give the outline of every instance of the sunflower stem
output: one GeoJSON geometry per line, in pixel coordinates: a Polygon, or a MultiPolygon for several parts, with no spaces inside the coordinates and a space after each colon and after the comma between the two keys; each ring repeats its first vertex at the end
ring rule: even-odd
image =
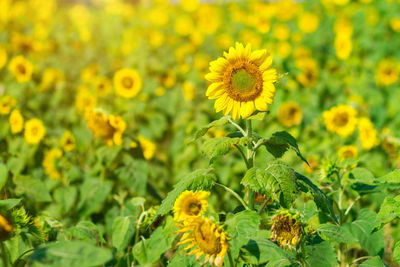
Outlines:
{"type": "Polygon", "coordinates": [[[247,210],[249,210],[249,208],[245,202],[236,192],[222,184],[218,183],[215,184],[223,188],[228,192],[234,196],[246,209],[247,210]]]}
{"type": "Polygon", "coordinates": [[[6,247],[5,249],[4,242],[2,241],[0,241],[1,250],[3,265],[4,267],[8,267],[8,261],[6,251],[6,247]]]}
{"type": "MultiPolygon", "coordinates": [[[[247,168],[249,169],[253,167],[254,166],[254,162],[253,157],[254,157],[252,141],[253,132],[252,127],[252,120],[248,119],[247,121],[246,119],[246,134],[250,141],[247,147],[247,168]]],[[[255,196],[255,192],[248,188],[248,205],[250,209],[254,210],[254,204],[255,196]]]]}
{"type": "Polygon", "coordinates": [[[228,249],[228,256],[230,264],[231,267],[234,267],[235,266],[233,260],[232,256],[230,251],[228,249]]]}

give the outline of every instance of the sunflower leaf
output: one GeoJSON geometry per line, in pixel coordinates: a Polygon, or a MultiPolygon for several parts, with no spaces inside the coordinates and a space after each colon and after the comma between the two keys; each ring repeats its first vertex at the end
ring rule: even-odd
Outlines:
{"type": "Polygon", "coordinates": [[[196,131],[192,140],[190,141],[192,142],[196,140],[205,135],[208,131],[210,129],[214,127],[217,127],[222,126],[228,123],[229,121],[230,116],[224,116],[217,120],[213,121],[207,125],[201,128],[196,131]]]}
{"type": "Polygon", "coordinates": [[[240,138],[218,137],[214,138],[212,138],[205,141],[202,147],[202,152],[210,159],[210,163],[212,163],[216,157],[224,155],[228,153],[234,144],[235,145],[243,145],[247,143],[248,139],[248,138],[244,137],[240,138]]]}

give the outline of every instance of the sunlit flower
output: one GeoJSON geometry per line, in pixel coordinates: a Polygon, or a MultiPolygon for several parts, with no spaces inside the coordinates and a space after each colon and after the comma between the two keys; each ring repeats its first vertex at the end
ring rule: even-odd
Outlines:
{"type": "Polygon", "coordinates": [[[143,153],[144,158],[148,160],[152,159],[153,158],[156,151],[156,145],[150,140],[142,136],[139,136],[138,139],[140,143],[143,153]]]}
{"type": "Polygon", "coordinates": [[[12,58],[9,64],[9,69],[13,76],[17,79],[18,83],[23,83],[28,81],[32,79],[31,78],[33,70],[33,66],[30,61],[29,61],[22,56],[17,56],[13,58],[12,58]]]}
{"type": "Polygon", "coordinates": [[[357,124],[357,117],[356,119],[357,111],[353,107],[345,105],[340,105],[331,108],[329,111],[323,111],[323,116],[326,128],[330,131],[338,134],[343,137],[349,136],[351,134],[355,131],[357,124]]]}
{"type": "Polygon", "coordinates": [[[196,191],[196,192],[185,190],[187,191],[182,192],[175,202],[173,210],[174,212],[174,219],[177,221],[182,221],[189,217],[200,216],[204,214],[207,208],[208,204],[207,199],[211,193],[207,191],[196,191]]]}
{"type": "Polygon", "coordinates": [[[236,47],[231,47],[228,53],[224,52],[224,57],[221,57],[214,61],[210,62],[210,73],[206,74],[206,79],[211,82],[207,90],[206,95],[210,99],[216,99],[215,106],[216,112],[223,111],[224,115],[231,114],[233,119],[246,118],[250,116],[255,110],[265,111],[269,110],[267,104],[272,104],[275,93],[275,87],[273,83],[277,81],[277,73],[275,69],[271,68],[272,62],[272,56],[265,50],[257,50],[252,52],[249,43],[245,48],[241,43],[236,43],[236,47]]]}
{"type": "Polygon", "coordinates": [[[74,135],[68,130],[67,129],[64,133],[64,134],[60,140],[60,145],[65,152],[67,152],[71,151],[75,148],[76,144],[76,141],[74,135]]]}
{"type": "Polygon", "coordinates": [[[361,145],[364,149],[369,150],[375,146],[379,144],[378,134],[373,124],[369,118],[364,117],[359,119],[359,126],[358,124],[359,131],[359,137],[361,141],[361,145]]]}
{"type": "Polygon", "coordinates": [[[46,151],[42,164],[42,165],[46,174],[49,175],[50,179],[61,179],[62,175],[60,171],[58,170],[57,165],[57,160],[59,160],[62,156],[62,151],[56,147],[46,151]]]}
{"type": "Polygon", "coordinates": [[[300,240],[304,232],[303,227],[300,221],[300,217],[297,213],[293,213],[287,210],[282,210],[277,213],[272,219],[273,223],[271,229],[272,233],[271,240],[279,243],[283,247],[288,248],[291,250],[296,247],[300,240]]]}
{"type": "Polygon", "coordinates": [[[350,55],[352,50],[352,41],[350,37],[346,35],[340,34],[336,36],[334,44],[336,52],[337,57],[342,60],[348,59],[350,55]]]}
{"type": "Polygon", "coordinates": [[[43,124],[42,121],[36,118],[34,118],[29,120],[25,122],[25,127],[24,135],[26,143],[31,144],[37,144],[41,141],[44,136],[46,132],[46,129],[43,124]]]}
{"type": "Polygon", "coordinates": [[[21,132],[23,129],[24,122],[24,118],[23,117],[18,109],[14,109],[11,113],[9,118],[9,122],[11,127],[11,132],[14,134],[21,132]]]}
{"type": "Polygon", "coordinates": [[[0,114],[9,114],[11,110],[16,104],[17,101],[16,100],[14,97],[7,95],[5,95],[0,97],[0,114]]]}
{"type": "Polygon", "coordinates": [[[181,229],[177,232],[183,234],[178,245],[185,245],[181,253],[184,251],[188,251],[192,249],[191,251],[186,253],[186,255],[196,255],[196,260],[200,262],[201,261],[205,264],[215,265],[219,267],[223,265],[224,258],[228,250],[227,236],[224,231],[208,218],[196,217],[191,217],[186,219],[182,225],[179,225],[181,229]],[[204,261],[199,259],[204,255],[204,261]]]}
{"type": "Polygon", "coordinates": [[[284,102],[280,107],[278,111],[278,119],[280,123],[287,127],[290,127],[295,126],[300,124],[302,120],[302,111],[299,104],[298,104],[294,102],[284,102]]]}
{"type": "Polygon", "coordinates": [[[300,17],[298,21],[298,26],[301,31],[305,33],[312,33],[316,31],[318,27],[319,23],[319,19],[318,16],[313,13],[308,12],[304,12],[300,17]]]}
{"type": "Polygon", "coordinates": [[[130,69],[125,68],[120,70],[115,73],[114,78],[114,86],[117,94],[125,98],[132,98],[136,96],[140,91],[142,86],[142,82],[141,78],[139,74],[136,70],[130,69]]]}
{"type": "Polygon", "coordinates": [[[337,153],[339,158],[343,160],[346,159],[353,158],[357,158],[358,156],[358,151],[357,147],[356,147],[352,145],[347,145],[342,147],[341,147],[337,153]]]}
{"type": "Polygon", "coordinates": [[[391,85],[398,81],[399,73],[399,68],[394,60],[390,59],[383,59],[379,62],[375,75],[376,82],[378,85],[387,86],[391,85]]]}

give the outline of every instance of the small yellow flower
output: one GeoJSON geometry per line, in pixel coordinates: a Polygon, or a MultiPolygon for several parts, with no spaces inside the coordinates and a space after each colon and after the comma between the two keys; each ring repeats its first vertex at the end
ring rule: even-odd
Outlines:
{"type": "Polygon", "coordinates": [[[336,50],[336,54],[339,59],[344,60],[348,59],[351,53],[352,49],[352,41],[350,36],[340,34],[336,36],[334,44],[336,50]]]}
{"type": "Polygon", "coordinates": [[[359,127],[359,137],[361,141],[361,145],[364,149],[369,150],[379,144],[378,134],[372,123],[370,119],[363,117],[365,118],[361,118],[360,117],[358,129],[359,127]]]}
{"type": "Polygon", "coordinates": [[[174,24],[174,29],[177,34],[181,36],[188,36],[193,31],[194,27],[193,19],[188,15],[181,15],[177,17],[174,24]]]}
{"type": "Polygon", "coordinates": [[[189,101],[192,101],[195,97],[196,90],[195,89],[194,85],[191,83],[186,81],[186,82],[183,83],[183,88],[182,86],[184,98],[189,101]]]}
{"type": "Polygon", "coordinates": [[[298,21],[298,26],[301,31],[305,33],[312,33],[316,31],[318,27],[319,23],[319,19],[318,16],[312,13],[308,12],[306,12],[301,15],[298,21]]]}
{"type": "Polygon", "coordinates": [[[279,41],[283,41],[287,40],[290,36],[290,31],[289,27],[285,24],[281,23],[274,25],[274,29],[273,31],[275,38],[279,40],[279,41]]]}
{"type": "Polygon", "coordinates": [[[400,32],[400,17],[396,17],[398,18],[392,18],[390,21],[390,25],[393,31],[394,30],[396,32],[400,32]]]}
{"type": "Polygon", "coordinates": [[[16,100],[14,97],[7,95],[5,95],[0,97],[0,114],[9,114],[11,110],[16,104],[17,101],[16,100]]]}
{"type": "Polygon", "coordinates": [[[187,190],[182,192],[175,202],[173,210],[174,212],[174,219],[177,221],[182,221],[189,217],[200,216],[204,214],[207,208],[208,204],[207,199],[211,193],[207,191],[197,191],[195,192],[187,190]]]}
{"type": "Polygon", "coordinates": [[[339,105],[332,108],[328,111],[323,111],[323,116],[326,127],[328,131],[336,133],[343,137],[347,137],[355,131],[357,124],[357,117],[356,119],[357,111],[353,107],[345,105],[339,105]]]}
{"type": "Polygon", "coordinates": [[[142,149],[144,158],[147,160],[149,160],[153,158],[156,151],[156,147],[155,143],[154,143],[148,139],[142,136],[139,136],[138,139],[142,149]]]}
{"type": "Polygon", "coordinates": [[[319,74],[317,63],[314,59],[306,57],[302,57],[295,61],[297,67],[302,71],[300,73],[296,75],[296,78],[301,85],[305,87],[314,87],[316,84],[318,80],[319,74]]]}
{"type": "Polygon", "coordinates": [[[112,91],[112,86],[111,82],[107,77],[99,76],[94,78],[94,82],[93,82],[95,89],[96,94],[99,96],[104,96],[108,94],[112,91]]]}
{"type": "Polygon", "coordinates": [[[233,119],[246,118],[253,114],[255,110],[268,111],[268,105],[273,103],[275,92],[275,87],[273,83],[277,81],[277,74],[276,69],[271,68],[272,62],[272,57],[265,49],[261,50],[251,51],[251,47],[249,44],[245,47],[240,43],[236,43],[236,46],[230,48],[228,53],[224,52],[224,57],[221,57],[214,61],[210,62],[210,72],[204,77],[211,82],[207,90],[206,95],[210,99],[216,99],[214,106],[217,112],[223,111],[224,115],[231,114],[233,119]]]}
{"type": "Polygon", "coordinates": [[[397,82],[398,81],[399,73],[399,67],[397,66],[397,62],[391,59],[383,59],[379,62],[375,75],[376,83],[379,85],[384,86],[388,86],[393,84],[397,82]]]}
{"type": "Polygon", "coordinates": [[[11,224],[4,216],[0,214],[0,240],[1,242],[9,238],[10,234],[13,232],[13,228],[11,224]]]}
{"type": "Polygon", "coordinates": [[[278,119],[280,123],[287,127],[290,127],[298,125],[301,123],[303,114],[299,104],[298,104],[294,102],[284,102],[280,107],[278,111],[278,119]]]}
{"type": "Polygon", "coordinates": [[[28,81],[31,80],[32,73],[33,71],[33,67],[32,63],[20,55],[13,58],[11,60],[9,64],[9,69],[12,74],[17,79],[18,83],[23,83],[28,81]]]}
{"type": "Polygon", "coordinates": [[[97,103],[97,98],[86,86],[80,85],[77,90],[78,92],[75,103],[75,106],[79,114],[84,114],[86,111],[94,109],[97,103]]]}
{"type": "Polygon", "coordinates": [[[60,172],[57,168],[57,160],[59,160],[62,156],[62,151],[56,147],[46,151],[42,164],[43,168],[44,166],[45,173],[49,175],[50,179],[60,179],[62,178],[62,174],[60,172]]]}
{"type": "Polygon", "coordinates": [[[76,141],[74,135],[68,130],[67,129],[64,133],[64,134],[60,140],[60,145],[66,153],[67,152],[71,151],[75,148],[76,144],[76,141]]]}
{"type": "Polygon", "coordinates": [[[208,264],[220,267],[223,265],[224,258],[228,250],[227,236],[224,231],[208,218],[196,217],[189,217],[178,227],[182,228],[176,233],[184,233],[182,236],[178,245],[186,245],[181,252],[195,248],[185,255],[192,255],[196,254],[196,260],[199,260],[204,255],[204,264],[208,264]]]}
{"type": "Polygon", "coordinates": [[[52,68],[49,68],[44,71],[41,83],[39,86],[40,87],[42,91],[46,91],[56,87],[60,85],[61,83],[65,81],[65,77],[64,73],[60,70],[52,68]]]}
{"type": "Polygon", "coordinates": [[[41,120],[37,119],[38,118],[34,118],[29,120],[25,123],[25,128],[24,135],[26,143],[31,144],[37,144],[41,141],[44,136],[46,132],[46,130],[41,120]]]}
{"type": "Polygon", "coordinates": [[[99,72],[99,67],[96,63],[92,63],[81,71],[81,78],[83,82],[88,83],[92,83],[95,77],[97,77],[97,76],[99,72]]]}
{"type": "Polygon", "coordinates": [[[19,110],[16,109],[12,111],[9,118],[9,122],[11,127],[11,132],[14,134],[21,132],[23,130],[24,120],[24,119],[19,110]]]}
{"type": "Polygon", "coordinates": [[[120,70],[115,73],[114,78],[114,86],[117,94],[125,98],[132,98],[134,97],[141,91],[142,83],[141,77],[137,71],[133,69],[129,69],[125,68],[120,70]]]}
{"type": "Polygon", "coordinates": [[[358,151],[357,147],[356,147],[352,145],[347,145],[342,147],[341,147],[338,152],[338,157],[342,160],[348,159],[351,158],[357,158],[358,156],[358,151]]]}
{"type": "Polygon", "coordinates": [[[7,53],[5,49],[4,48],[0,46],[0,69],[1,69],[6,65],[8,57],[7,58],[7,53]]]}

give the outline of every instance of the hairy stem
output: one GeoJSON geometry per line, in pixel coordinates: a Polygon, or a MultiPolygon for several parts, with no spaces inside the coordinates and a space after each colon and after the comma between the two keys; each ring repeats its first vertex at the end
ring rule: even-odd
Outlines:
{"type": "MultiPolygon", "coordinates": [[[[247,163],[248,161],[247,168],[249,169],[253,167],[254,166],[254,162],[253,158],[254,154],[253,153],[253,149],[252,142],[249,142],[249,144],[247,147],[247,163]]],[[[250,209],[254,210],[254,204],[255,196],[255,192],[248,188],[248,205],[250,209]]],[[[247,119],[246,124],[247,137],[251,140],[253,135],[252,124],[252,120],[248,120],[247,119]]]]}
{"type": "Polygon", "coordinates": [[[236,192],[222,184],[218,183],[215,184],[223,188],[228,192],[234,196],[248,211],[249,209],[249,208],[246,204],[245,202],[236,192]]]}

